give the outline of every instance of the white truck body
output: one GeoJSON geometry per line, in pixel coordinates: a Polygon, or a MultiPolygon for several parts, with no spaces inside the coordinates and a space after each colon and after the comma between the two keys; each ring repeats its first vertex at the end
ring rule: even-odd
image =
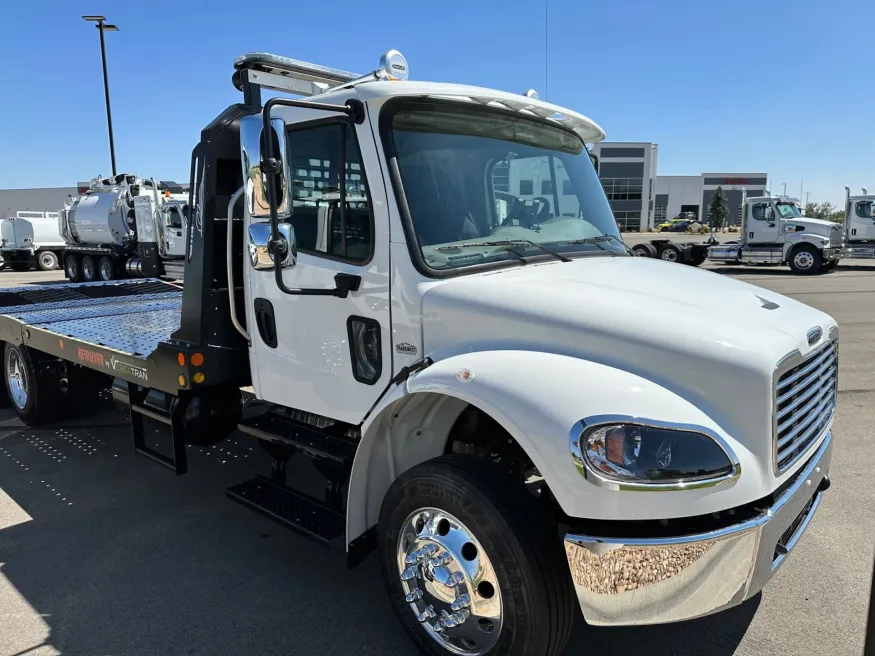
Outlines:
{"type": "Polygon", "coordinates": [[[739,242],[712,245],[709,249],[708,259],[712,261],[751,264],[787,264],[796,274],[810,274],[828,270],[836,266],[843,253],[844,231],[841,224],[819,219],[803,217],[798,200],[775,196],[744,198],[742,202],[742,221],[739,242]]]}
{"type": "MultiPolygon", "coordinates": [[[[1,334],[15,336],[4,359],[10,397],[20,418],[31,426],[49,418],[82,370],[114,376],[113,394],[129,407],[135,450],[183,474],[187,469],[186,444],[214,445],[238,428],[254,437],[274,461],[271,474],[228,488],[226,495],[322,542],[343,541],[352,561],[375,546],[392,605],[405,629],[424,653],[468,656],[522,654],[558,656],[571,632],[577,606],[590,624],[629,625],[684,621],[734,606],[759,593],[801,538],[828,487],[838,386],[838,325],[829,315],[778,294],[709,272],[629,255],[585,144],[606,136],[588,117],[537,98],[478,87],[406,81],[407,62],[392,50],[364,77],[259,52],[237,59],[234,82],[245,98],[211,121],[193,152],[192,222],[188,250],[190,276],[182,290],[154,280],[58,287],[54,296],[106,295],[100,307],[50,307],[53,322],[32,324],[17,315],[0,315],[1,334]],[[295,454],[310,457],[326,481],[324,502],[295,489],[285,464],[295,454]],[[170,426],[172,457],[147,444],[143,415],[170,426]],[[261,99],[262,87],[315,97],[311,100],[261,99]],[[245,408],[239,388],[251,391],[255,402],[245,408]],[[531,197],[535,179],[543,196],[531,197]]],[[[820,224],[793,217],[770,227],[772,244],[802,233],[822,241],[820,224]]],[[[774,199],[755,200],[776,210],[774,199]]]]}
{"type": "MultiPolygon", "coordinates": [[[[620,244],[608,206],[577,193],[578,210],[566,217],[549,198],[534,204],[538,219],[438,239],[428,232],[433,207],[473,218],[497,204],[488,187],[471,193],[487,206],[457,204],[464,179],[488,182],[490,168],[460,172],[467,160],[445,150],[428,151],[427,120],[405,115],[413,135],[392,134],[391,119],[405,103],[465,105],[533,116],[565,115],[569,128],[585,140],[603,139],[602,130],[586,118],[559,107],[492,90],[445,84],[375,82],[326,92],[318,102],[336,106],[359,100],[366,108],[364,121],[354,127],[373,212],[374,248],[365,265],[348,264],[295,248],[296,221],[284,223],[288,205],[279,207],[280,224],[295,257],[278,271],[256,268],[264,222],[257,190],[247,185],[246,221],[253,260],[246,268],[246,325],[259,326],[259,312],[251,299],[266,299],[275,310],[275,325],[284,327],[277,344],[251,333],[250,364],[257,398],[360,426],[362,437],[348,486],[347,539],[352,542],[377,524],[385,494],[400,473],[446,452],[446,436],[463,409],[472,406],[489,415],[527,455],[566,515],[591,520],[659,522],[750,506],[790,484],[766,514],[704,534],[647,539],[569,532],[565,541],[579,602],[589,623],[630,624],[672,621],[701,615],[739,602],[759,590],[787,553],[783,541],[798,540],[798,516],[806,526],[815,505],[802,488],[826,490],[836,378],[834,350],[838,327],[828,315],[777,294],[707,272],[628,257],[622,247],[589,250],[569,263],[526,248],[525,240],[540,241],[567,255],[561,244],[571,233],[579,243],[620,244]],[[649,485],[625,485],[593,469],[582,454],[581,439],[596,425],[622,422],[667,428],[694,427],[727,450],[732,473],[720,481],[664,486],[660,495],[642,493],[649,485]],[[708,551],[709,557],[675,578],[678,594],[672,601],[651,583],[622,584],[613,565],[618,548],[627,562],[690,549],[708,551]],[[349,370],[346,318],[354,315],[380,326],[383,372],[372,386],[342,372],[349,370]],[[292,289],[330,289],[339,273],[361,276],[360,290],[335,305],[309,295],[287,295],[277,281],[292,289]],[[493,240],[516,242],[533,260],[531,266],[483,265],[493,240]],[[391,376],[426,357],[433,363],[383,396],[391,376]],[[803,377],[817,384],[791,397],[775,391],[803,377]],[[702,574],[728,579],[695,589],[702,574]],[[481,243],[482,252],[466,256],[464,248],[481,243]],[[611,581],[605,588],[591,583],[600,578],[611,581]],[[300,317],[317,317],[318,327],[300,317]],[[408,152],[398,157],[399,141],[408,152]]],[[[747,225],[751,243],[770,243],[777,263],[792,257],[796,243],[815,243],[832,259],[837,231],[830,223],[793,217],[747,225]]],[[[297,152],[294,139],[326,116],[318,107],[277,106],[270,114],[288,137],[279,150],[297,161],[316,161],[312,152],[297,152]]],[[[244,162],[254,161],[257,143],[242,119],[244,162]]],[[[518,162],[524,147],[509,141],[506,148],[518,162]]],[[[767,205],[777,212],[778,199],[762,198],[747,203],[767,205]]],[[[571,184],[587,185],[580,172],[575,169],[571,184]]],[[[444,129],[465,134],[460,123],[444,129]]],[[[456,148],[477,147],[461,138],[456,148]]],[[[284,177],[297,176],[287,161],[284,177]]],[[[250,126],[260,135],[260,116],[250,126]]]]}
{"type": "Polygon", "coordinates": [[[51,270],[57,268],[65,243],[58,230],[58,212],[24,211],[17,211],[14,217],[8,217],[0,222],[0,254],[5,264],[21,270],[37,265],[43,270],[51,270]]]}
{"type": "Polygon", "coordinates": [[[845,247],[845,257],[852,259],[875,259],[875,209],[875,195],[869,195],[864,188],[862,195],[851,195],[849,187],[845,187],[846,193],[844,227],[846,236],[845,247]]]}

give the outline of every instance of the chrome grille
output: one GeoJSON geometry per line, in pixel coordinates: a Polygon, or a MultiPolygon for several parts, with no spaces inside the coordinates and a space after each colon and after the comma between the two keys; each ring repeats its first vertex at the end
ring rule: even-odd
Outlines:
{"type": "Polygon", "coordinates": [[[834,340],[805,360],[781,374],[776,384],[775,399],[775,464],[779,474],[801,457],[828,425],[833,416],[836,404],[838,369],[838,343],[834,340]]]}

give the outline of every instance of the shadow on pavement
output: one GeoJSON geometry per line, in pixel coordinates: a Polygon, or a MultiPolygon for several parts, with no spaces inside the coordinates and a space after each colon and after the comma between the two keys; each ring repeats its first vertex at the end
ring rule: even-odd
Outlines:
{"type": "MultiPolygon", "coordinates": [[[[114,410],[81,421],[37,430],[21,427],[8,410],[0,411],[0,488],[13,502],[22,519],[4,524],[0,514],[0,617],[18,617],[13,631],[0,631],[0,654],[87,654],[186,656],[332,654],[357,653],[395,655],[416,653],[393,616],[373,555],[354,571],[346,571],[344,549],[327,550],[224,499],[224,489],[261,472],[264,457],[253,441],[238,433],[214,448],[189,448],[190,473],[181,477],[133,454],[125,415],[114,410]]],[[[616,629],[589,627],[579,620],[566,654],[625,655],[646,645],[649,655],[732,654],[756,610],[759,599],[717,616],[669,626],[616,629]]]]}

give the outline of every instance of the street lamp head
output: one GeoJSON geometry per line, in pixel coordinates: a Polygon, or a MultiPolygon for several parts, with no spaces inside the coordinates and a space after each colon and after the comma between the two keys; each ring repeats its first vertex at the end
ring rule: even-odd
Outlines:
{"type": "MultiPolygon", "coordinates": [[[[112,24],[103,24],[103,29],[105,32],[110,31],[119,31],[118,27],[112,24]]],[[[98,27],[99,29],[99,24],[98,27]]]]}
{"type": "Polygon", "coordinates": [[[94,21],[98,22],[107,20],[105,16],[93,15],[85,15],[81,17],[87,21],[94,21]]]}

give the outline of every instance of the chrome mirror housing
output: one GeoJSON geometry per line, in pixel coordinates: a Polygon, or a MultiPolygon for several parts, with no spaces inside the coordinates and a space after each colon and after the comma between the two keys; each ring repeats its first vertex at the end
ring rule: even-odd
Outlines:
{"type": "MultiPolygon", "coordinates": [[[[262,168],[262,152],[264,145],[264,128],[262,115],[252,115],[241,118],[240,124],[241,156],[247,206],[251,219],[270,219],[270,206],[267,193],[268,175],[262,168]]],[[[286,153],[285,122],[280,118],[272,118],[272,153],[265,153],[265,158],[274,158],[281,164],[279,174],[275,177],[278,218],[282,219],[290,217],[290,202],[288,184],[290,176],[286,153]]]]}
{"type": "MultiPolygon", "coordinates": [[[[256,270],[271,270],[275,269],[274,257],[270,252],[270,246],[271,228],[268,222],[250,224],[248,232],[248,249],[251,267],[256,270]]],[[[280,222],[278,226],[280,236],[277,250],[282,256],[282,269],[294,268],[297,262],[297,247],[294,228],[290,223],[280,222]]]]}

